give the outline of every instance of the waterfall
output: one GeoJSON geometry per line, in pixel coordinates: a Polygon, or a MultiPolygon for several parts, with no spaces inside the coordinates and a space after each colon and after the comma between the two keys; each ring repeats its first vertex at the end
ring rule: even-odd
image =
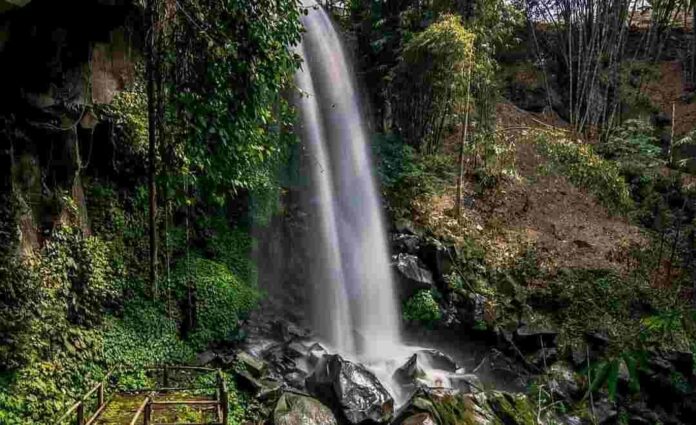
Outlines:
{"type": "Polygon", "coordinates": [[[304,204],[311,217],[311,277],[312,323],[316,332],[338,351],[370,359],[385,358],[400,344],[398,309],[391,270],[381,203],[372,167],[370,142],[352,70],[339,36],[326,12],[315,5],[314,0],[302,0],[309,12],[303,19],[306,31],[298,52],[304,60],[302,68],[296,75],[296,83],[304,94],[295,101],[301,115],[300,132],[310,171],[311,189],[304,204]]]}

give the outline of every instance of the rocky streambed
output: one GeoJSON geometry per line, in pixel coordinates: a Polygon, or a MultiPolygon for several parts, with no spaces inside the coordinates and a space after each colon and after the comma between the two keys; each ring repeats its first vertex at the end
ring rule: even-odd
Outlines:
{"type": "Polygon", "coordinates": [[[252,321],[249,325],[249,336],[243,346],[234,353],[223,351],[209,351],[199,356],[200,362],[206,364],[233,365],[240,388],[253,395],[258,404],[259,415],[265,422],[280,425],[380,424],[411,425],[446,424],[535,424],[537,416],[534,405],[524,395],[486,389],[480,379],[459,366],[453,358],[437,350],[405,347],[399,358],[360,362],[334,353],[312,338],[308,331],[283,321],[252,321]]]}
{"type": "Polygon", "coordinates": [[[442,318],[434,328],[408,327],[404,335],[407,346],[403,352],[387,354],[379,361],[343,357],[318,341],[305,329],[295,324],[302,323],[301,302],[294,298],[304,291],[299,278],[296,283],[282,281],[285,287],[267,300],[267,304],[246,323],[247,340],[236,348],[205,353],[200,362],[234,367],[241,387],[254,396],[261,422],[272,424],[357,424],[363,423],[404,424],[540,424],[691,424],[696,416],[696,382],[692,353],[650,352],[636,372],[629,372],[622,366],[617,369],[616,391],[612,398],[606,386],[596,388],[590,397],[587,366],[601,364],[608,356],[608,337],[601,333],[587,333],[582,350],[569,350],[559,344],[559,331],[552,326],[541,326],[523,316],[510,316],[503,322],[494,301],[481,294],[463,289],[454,290],[446,279],[461,262],[454,247],[418,232],[407,226],[394,226],[390,235],[393,271],[397,278],[399,298],[403,302],[422,289],[439,292],[438,305],[442,318]],[[630,390],[638,382],[641,386],[638,392],[630,390]],[[294,317],[293,323],[281,318],[294,317]]]}

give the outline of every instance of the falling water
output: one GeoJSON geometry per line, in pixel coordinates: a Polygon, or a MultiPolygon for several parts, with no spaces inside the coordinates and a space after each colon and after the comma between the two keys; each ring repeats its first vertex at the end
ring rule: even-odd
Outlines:
{"type": "MultiPolygon", "coordinates": [[[[383,358],[399,346],[399,319],[390,267],[380,201],[373,174],[368,136],[350,66],[339,36],[324,9],[309,8],[309,14],[303,18],[306,31],[299,52],[304,60],[303,68],[296,76],[297,85],[306,94],[296,101],[301,113],[301,136],[310,161],[312,189],[306,205],[313,214],[312,230],[314,262],[312,266],[312,316],[315,330],[339,351],[347,354],[354,353],[366,359],[383,358]]],[[[314,0],[303,0],[304,6],[315,6],[314,0]]]]}

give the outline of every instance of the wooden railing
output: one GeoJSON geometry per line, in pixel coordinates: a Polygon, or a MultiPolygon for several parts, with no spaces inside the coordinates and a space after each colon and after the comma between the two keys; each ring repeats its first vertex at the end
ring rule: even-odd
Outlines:
{"type": "MultiPolygon", "coordinates": [[[[207,372],[216,374],[216,388],[215,399],[211,400],[156,400],[154,392],[144,400],[130,424],[131,425],[137,425],[142,415],[142,425],[152,425],[152,412],[156,406],[181,406],[204,407],[215,407],[217,417],[215,422],[187,423],[185,425],[227,425],[229,414],[229,394],[224,376],[221,370],[201,367],[179,366],[163,366],[149,369],[161,370],[162,374],[162,387],[159,391],[167,391],[189,389],[195,389],[190,387],[185,388],[169,386],[170,374],[173,370],[184,371],[207,372]]],[[[159,422],[158,425],[177,425],[159,422]]]]}
{"type": "MultiPolygon", "coordinates": [[[[141,392],[150,391],[141,404],[130,422],[130,425],[152,425],[153,412],[157,406],[172,406],[211,407],[215,409],[215,422],[189,423],[185,425],[227,425],[229,414],[229,395],[224,375],[220,369],[186,366],[169,366],[165,365],[145,368],[149,371],[159,372],[158,383],[154,389],[138,391],[141,392]],[[170,385],[172,376],[175,371],[214,373],[216,382],[214,399],[208,400],[156,400],[157,392],[164,392],[194,390],[205,390],[205,388],[183,385],[185,386],[170,385]]],[[[103,380],[88,392],[77,402],[58,420],[57,424],[93,425],[101,413],[106,409],[108,402],[105,398],[106,384],[112,373],[109,373],[103,380]],[[96,394],[97,402],[95,411],[90,417],[86,416],[87,401],[96,394]]],[[[167,425],[169,424],[158,422],[158,425],[167,425]]]]}
{"type": "Polygon", "coordinates": [[[109,372],[100,383],[95,386],[82,397],[79,401],[72,405],[64,415],[58,420],[57,424],[70,423],[77,425],[89,425],[93,424],[98,416],[102,413],[106,406],[105,394],[105,390],[107,382],[111,376],[111,372],[109,372]],[[86,409],[88,400],[96,394],[97,401],[96,410],[91,416],[87,416],[86,409]],[[72,419],[74,420],[71,422],[66,422],[72,419]]]}

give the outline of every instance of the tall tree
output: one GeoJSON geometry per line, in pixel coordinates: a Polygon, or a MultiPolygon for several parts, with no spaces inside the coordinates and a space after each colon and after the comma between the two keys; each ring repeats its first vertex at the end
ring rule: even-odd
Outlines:
{"type": "Polygon", "coordinates": [[[151,289],[153,297],[158,297],[157,276],[157,258],[158,254],[157,239],[157,198],[156,175],[157,160],[156,156],[157,138],[157,121],[158,103],[156,94],[157,66],[158,61],[157,42],[158,29],[157,24],[157,0],[148,0],[146,8],[147,26],[146,54],[147,56],[146,71],[148,106],[148,168],[149,210],[149,276],[151,289]]]}

